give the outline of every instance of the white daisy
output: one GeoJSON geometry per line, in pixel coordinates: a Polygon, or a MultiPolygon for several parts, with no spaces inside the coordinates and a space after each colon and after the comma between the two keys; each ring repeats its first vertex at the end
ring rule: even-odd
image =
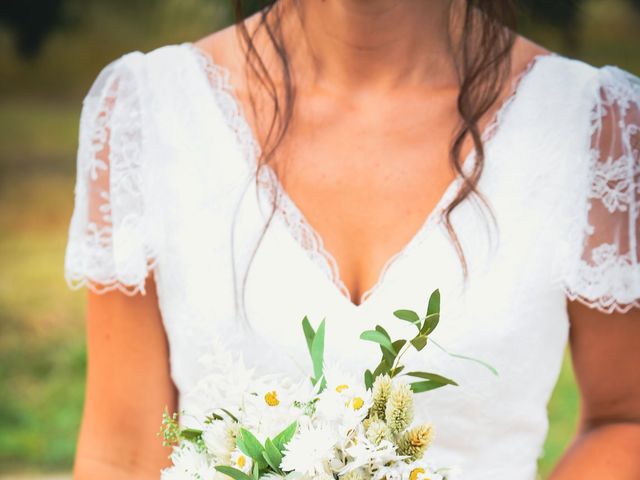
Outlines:
{"type": "Polygon", "coordinates": [[[374,471],[390,462],[395,462],[404,459],[405,457],[397,454],[395,445],[391,442],[387,440],[383,440],[380,444],[375,444],[371,442],[365,437],[361,437],[352,445],[345,450],[350,459],[346,467],[339,473],[343,474],[360,467],[366,467],[374,471]]]}
{"type": "Polygon", "coordinates": [[[267,437],[272,438],[293,422],[297,420],[305,413],[301,406],[312,398],[313,392],[309,380],[295,382],[283,377],[270,376],[262,378],[255,382],[251,389],[244,397],[244,426],[254,434],[263,443],[267,437]]]}
{"type": "Polygon", "coordinates": [[[173,448],[170,457],[174,466],[161,470],[161,480],[188,480],[202,478],[213,478],[217,472],[214,467],[213,463],[210,462],[206,454],[199,452],[194,444],[190,442],[184,442],[173,448]]]}
{"type": "Polygon", "coordinates": [[[337,440],[331,428],[324,424],[314,425],[309,424],[301,426],[290,442],[286,444],[285,451],[281,466],[284,471],[291,472],[311,477],[316,477],[322,474],[330,474],[330,467],[329,463],[334,456],[334,447],[337,440]]]}
{"type": "Polygon", "coordinates": [[[327,384],[327,388],[320,394],[316,407],[316,417],[322,421],[329,423],[337,427],[340,436],[345,436],[358,425],[362,422],[367,415],[372,403],[371,392],[358,383],[341,383],[335,384],[332,382],[327,384]]]}
{"type": "Polygon", "coordinates": [[[204,426],[203,431],[203,440],[208,451],[214,458],[217,464],[229,464],[231,456],[231,452],[235,449],[236,443],[236,437],[238,426],[235,422],[226,419],[224,420],[217,420],[204,426]]]}
{"type": "Polygon", "coordinates": [[[230,456],[230,466],[244,472],[244,473],[249,474],[253,467],[253,462],[252,458],[248,456],[238,448],[233,450],[230,456]]]}

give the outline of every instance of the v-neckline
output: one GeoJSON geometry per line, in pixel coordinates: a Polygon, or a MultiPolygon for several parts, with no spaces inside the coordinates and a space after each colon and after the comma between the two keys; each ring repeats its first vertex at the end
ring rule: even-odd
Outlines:
{"type": "MultiPolygon", "coordinates": [[[[433,225],[439,222],[445,207],[453,198],[462,179],[461,175],[457,174],[444,190],[441,196],[418,229],[406,244],[387,259],[380,271],[377,279],[372,286],[361,294],[359,303],[354,302],[350,291],[341,278],[339,265],[334,257],[324,246],[323,238],[306,218],[301,210],[285,190],[271,165],[265,163],[259,171],[258,185],[262,188],[261,194],[273,199],[277,196],[279,208],[276,210],[288,234],[300,248],[304,250],[309,260],[327,276],[333,287],[350,306],[356,309],[362,309],[371,303],[375,292],[379,290],[392,266],[405,256],[419,244],[433,225]]],[[[192,42],[184,42],[179,44],[195,56],[199,66],[206,76],[216,101],[220,106],[228,127],[234,132],[248,167],[255,172],[261,152],[261,147],[244,113],[242,104],[236,96],[229,69],[223,65],[217,64],[210,53],[197,46],[192,42]]],[[[536,54],[532,57],[524,68],[512,79],[510,91],[480,134],[486,153],[489,145],[494,142],[509,108],[521,94],[525,78],[529,77],[540,60],[547,57],[559,57],[556,52],[536,54]]],[[[467,173],[471,170],[476,159],[476,151],[474,146],[462,161],[462,170],[467,173]]],[[[485,152],[485,162],[488,156],[485,152]]]]}

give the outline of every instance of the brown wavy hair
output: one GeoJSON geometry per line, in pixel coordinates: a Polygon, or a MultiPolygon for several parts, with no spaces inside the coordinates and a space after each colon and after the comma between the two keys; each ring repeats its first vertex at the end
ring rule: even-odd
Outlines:
{"type": "MultiPolygon", "coordinates": [[[[476,188],[484,166],[484,151],[481,132],[478,123],[485,113],[494,105],[510,76],[511,66],[511,52],[516,38],[517,14],[514,0],[464,0],[464,7],[458,56],[456,63],[460,87],[457,99],[457,110],[459,114],[459,125],[451,141],[449,153],[450,164],[462,180],[461,186],[453,199],[444,209],[443,220],[461,263],[465,280],[468,275],[468,266],[460,242],[450,220],[451,213],[464,199],[471,195],[475,196],[487,210],[495,224],[495,218],[487,201],[476,188]],[[475,153],[475,160],[472,171],[467,174],[462,169],[461,149],[468,134],[472,137],[475,153]]],[[[257,78],[261,87],[265,89],[273,105],[273,113],[257,163],[256,184],[258,189],[259,170],[271,160],[286,134],[292,117],[296,92],[286,48],[280,27],[280,13],[274,7],[278,2],[274,0],[251,1],[233,0],[232,4],[238,35],[245,54],[247,66],[247,76],[252,75],[257,78]],[[279,93],[275,82],[257,49],[254,40],[260,30],[266,32],[278,59],[284,93],[279,93]],[[251,33],[244,20],[257,9],[259,17],[258,26],[251,33]]],[[[273,209],[263,231],[262,236],[270,224],[277,207],[277,197],[273,196],[273,209]]],[[[256,112],[255,94],[249,89],[250,103],[255,116],[256,112]]],[[[244,307],[244,294],[248,273],[248,267],[242,283],[243,287],[242,303],[244,307]]],[[[257,251],[259,242],[251,256],[250,264],[257,251]]]]}

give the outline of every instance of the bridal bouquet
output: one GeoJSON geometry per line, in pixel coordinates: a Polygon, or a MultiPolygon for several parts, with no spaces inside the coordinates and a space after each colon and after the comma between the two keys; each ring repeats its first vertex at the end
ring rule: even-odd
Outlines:
{"type": "Polygon", "coordinates": [[[226,375],[228,385],[220,385],[222,378],[203,379],[219,392],[224,404],[213,405],[198,421],[200,429],[179,426],[177,414],[164,413],[160,434],[165,446],[173,446],[171,457],[173,465],[161,471],[162,480],[202,479],[233,480],[287,479],[296,480],[451,480],[454,470],[432,466],[425,454],[434,437],[433,425],[414,423],[414,395],[456,383],[452,380],[434,373],[417,371],[405,372],[400,360],[409,351],[420,352],[432,341],[429,337],[439,323],[440,296],[437,290],[430,296],[425,316],[410,310],[398,310],[393,313],[398,319],[412,323],[417,330],[413,338],[393,340],[384,328],[380,327],[362,333],[360,339],[378,344],[381,355],[379,365],[358,377],[325,364],[324,357],[325,328],[324,319],[315,331],[306,317],[302,320],[302,328],[313,365],[313,376],[303,381],[294,381],[281,376],[256,377],[248,370],[226,375]]]}

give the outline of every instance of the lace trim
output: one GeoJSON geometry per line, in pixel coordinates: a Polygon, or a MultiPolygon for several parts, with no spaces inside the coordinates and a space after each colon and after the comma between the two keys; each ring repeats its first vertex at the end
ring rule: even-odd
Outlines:
{"type": "MultiPolygon", "coordinates": [[[[278,206],[277,211],[291,235],[307,253],[309,257],[336,287],[347,300],[353,303],[350,292],[342,280],[337,262],[333,256],[325,247],[321,236],[312,226],[285,190],[271,166],[266,164],[259,171],[258,183],[269,199],[276,199],[278,206]]],[[[261,150],[244,114],[240,103],[233,91],[233,85],[229,82],[230,72],[224,67],[217,64],[209,53],[197,47],[191,41],[181,44],[195,54],[200,66],[207,74],[216,100],[220,106],[229,126],[235,133],[249,167],[255,169],[261,150]]],[[[406,245],[387,260],[381,270],[378,279],[373,286],[361,294],[360,302],[357,306],[363,305],[384,282],[391,266],[404,257],[420,243],[431,225],[439,222],[442,211],[454,196],[462,178],[458,175],[448,186],[441,198],[413,237],[406,245]]],[[[559,57],[558,53],[552,53],[535,55],[527,65],[512,81],[511,92],[498,109],[492,120],[484,129],[481,136],[483,142],[488,143],[493,139],[510,106],[516,98],[523,80],[543,57],[559,57]]],[[[468,172],[476,158],[473,149],[463,161],[463,169],[468,172]]]]}
{"type": "MultiPolygon", "coordinates": [[[[324,273],[346,298],[350,298],[350,294],[340,277],[338,265],[333,256],[325,249],[323,241],[319,234],[315,231],[282,187],[275,172],[270,165],[265,164],[258,171],[258,183],[262,195],[267,195],[270,200],[276,200],[278,207],[276,211],[291,235],[307,253],[312,262],[324,273]]],[[[205,71],[210,83],[215,101],[219,105],[229,127],[235,134],[246,162],[249,167],[255,170],[257,165],[257,160],[261,154],[261,148],[242,110],[241,105],[233,92],[234,88],[230,80],[230,73],[228,69],[217,64],[209,53],[197,47],[190,42],[181,44],[190,50],[195,56],[201,69],[205,71]]]]}
{"type": "Polygon", "coordinates": [[[132,64],[125,63],[130,59],[139,58],[140,52],[135,52],[111,63],[102,70],[84,100],[80,126],[75,203],[65,258],[65,278],[71,289],[78,289],[84,286],[97,293],[118,290],[128,295],[145,294],[145,278],[155,266],[157,256],[145,231],[144,206],[142,187],[142,110],[140,94],[132,64]],[[106,148],[110,151],[106,160],[103,153],[106,148]]]}
{"type": "Polygon", "coordinates": [[[608,314],[616,312],[625,313],[634,308],[640,308],[640,299],[630,298],[626,299],[621,296],[620,292],[633,292],[633,288],[638,282],[637,264],[632,260],[630,252],[626,254],[620,254],[617,245],[605,243],[592,250],[592,265],[585,261],[581,261],[577,275],[578,281],[575,287],[567,289],[567,295],[570,299],[579,301],[587,306],[608,314]]]}
{"type": "Polygon", "coordinates": [[[568,297],[605,313],[625,313],[634,307],[640,308],[640,266],[638,258],[638,231],[640,216],[640,144],[633,141],[640,141],[640,79],[617,67],[607,66],[600,69],[600,82],[596,100],[590,114],[590,131],[591,139],[589,172],[590,182],[587,203],[588,219],[584,231],[586,245],[566,288],[568,297]],[[609,214],[610,225],[598,225],[590,217],[596,209],[609,214]],[[612,238],[612,242],[599,241],[596,247],[589,244],[590,238],[607,234],[612,238]],[[626,242],[628,251],[624,253],[621,248],[626,242]]]}
{"type": "MultiPolygon", "coordinates": [[[[457,189],[462,181],[462,177],[458,175],[445,190],[441,198],[436,205],[416,234],[407,245],[387,260],[382,269],[378,281],[368,290],[361,295],[362,302],[370,297],[384,282],[390,267],[402,258],[408,255],[415,247],[421,243],[431,225],[442,221],[441,216],[445,208],[453,199],[457,193],[457,189]]],[[[554,51],[547,54],[539,54],[534,56],[522,71],[517,74],[512,80],[509,94],[497,110],[494,116],[481,133],[481,139],[485,148],[493,141],[511,105],[515,100],[525,79],[543,57],[560,57],[554,51]]],[[[470,172],[476,159],[475,150],[473,148],[462,162],[462,168],[465,173],[470,172]]]]}

